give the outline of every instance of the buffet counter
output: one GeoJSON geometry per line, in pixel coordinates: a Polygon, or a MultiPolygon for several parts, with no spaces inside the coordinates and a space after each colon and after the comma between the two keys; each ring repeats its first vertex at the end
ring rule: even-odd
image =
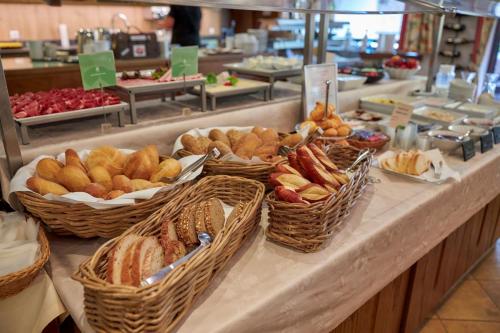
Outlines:
{"type": "MultiPolygon", "coordinates": [[[[226,269],[217,276],[185,322],[180,325],[179,332],[201,332],[200,327],[209,332],[329,332],[340,324],[366,302],[408,269],[489,203],[500,197],[500,146],[485,154],[480,154],[465,163],[454,157],[446,158],[449,165],[460,173],[461,181],[437,185],[416,183],[372,169],[369,174],[382,182],[369,185],[366,192],[354,208],[352,214],[338,230],[331,243],[322,251],[312,254],[303,254],[276,245],[265,240],[266,211],[255,237],[250,239],[231,261],[226,269]]],[[[92,332],[85,319],[83,308],[83,288],[79,283],[70,279],[70,275],[76,270],[80,262],[95,251],[105,240],[88,241],[71,238],[54,237],[50,240],[52,251],[51,263],[53,280],[62,300],[82,332],[92,332]]],[[[495,238],[499,236],[500,226],[497,226],[495,238]]]]}

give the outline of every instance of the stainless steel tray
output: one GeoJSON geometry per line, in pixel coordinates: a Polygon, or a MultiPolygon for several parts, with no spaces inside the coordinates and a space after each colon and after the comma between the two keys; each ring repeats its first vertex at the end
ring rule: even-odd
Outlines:
{"type": "Polygon", "coordinates": [[[425,106],[420,108],[413,110],[412,118],[430,123],[436,123],[447,127],[448,126],[454,124],[458,124],[462,122],[467,117],[466,115],[448,110],[432,107],[425,106]],[[438,119],[424,115],[426,114],[424,113],[431,110],[434,110],[440,112],[448,113],[454,117],[454,120],[448,121],[438,119]]]}
{"type": "Polygon", "coordinates": [[[254,69],[249,68],[242,63],[233,63],[231,64],[224,64],[223,67],[228,70],[243,74],[253,75],[258,76],[265,77],[284,78],[293,76],[297,76],[302,74],[302,67],[289,69],[276,70],[256,68],[254,69]]]}
{"type": "MultiPolygon", "coordinates": [[[[205,82],[204,78],[199,79],[182,81],[163,82],[151,81],[152,82],[147,84],[127,85],[122,85],[118,80],[117,87],[118,89],[125,90],[131,93],[137,94],[153,92],[173,90],[186,88],[190,88],[196,86],[204,84],[205,82]]],[[[148,81],[147,79],[143,81],[148,81]]]]}

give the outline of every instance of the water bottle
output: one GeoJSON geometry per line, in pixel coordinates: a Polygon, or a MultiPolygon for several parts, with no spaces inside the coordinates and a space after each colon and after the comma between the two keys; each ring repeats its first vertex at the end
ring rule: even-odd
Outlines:
{"type": "Polygon", "coordinates": [[[448,91],[450,86],[450,82],[455,78],[455,66],[453,65],[440,65],[439,70],[439,71],[436,76],[436,91],[438,95],[445,97],[448,95],[448,91]]]}

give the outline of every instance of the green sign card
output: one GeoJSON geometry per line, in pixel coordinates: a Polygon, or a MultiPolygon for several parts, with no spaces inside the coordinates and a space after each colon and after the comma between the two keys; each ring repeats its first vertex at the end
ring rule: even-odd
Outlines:
{"type": "Polygon", "coordinates": [[[116,85],[116,69],[113,51],[106,51],[90,54],[79,54],[79,64],[83,85],[85,90],[107,87],[116,85]]]}
{"type": "Polygon", "coordinates": [[[190,46],[188,47],[181,47],[173,48],[171,57],[172,75],[174,77],[180,77],[186,75],[186,76],[198,74],[198,46],[190,46]]]}

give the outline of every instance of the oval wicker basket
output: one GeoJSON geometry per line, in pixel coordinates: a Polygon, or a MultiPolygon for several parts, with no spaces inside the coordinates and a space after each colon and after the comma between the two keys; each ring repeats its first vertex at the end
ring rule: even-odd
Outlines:
{"type": "Polygon", "coordinates": [[[383,140],[382,140],[375,142],[365,141],[353,139],[349,139],[347,140],[350,145],[360,149],[370,149],[379,150],[383,148],[389,141],[390,143],[390,138],[388,137],[383,140]]]}
{"type": "Polygon", "coordinates": [[[68,203],[48,200],[33,192],[15,192],[20,201],[32,215],[38,218],[42,221],[55,233],[59,235],[73,235],[83,238],[99,237],[108,238],[116,237],[131,226],[145,219],[175,197],[180,195],[192,183],[185,183],[171,190],[158,193],[150,199],[141,201],[133,205],[124,206],[105,209],[96,209],[82,203],[68,203]]]}
{"type": "MultiPolygon", "coordinates": [[[[305,252],[316,252],[323,248],[332,237],[336,227],[340,223],[349,215],[350,210],[366,187],[371,159],[371,155],[355,169],[355,173],[350,182],[325,201],[314,203],[309,205],[295,204],[277,200],[272,192],[266,196],[266,201],[269,207],[268,216],[268,226],[266,234],[268,240],[305,252]]],[[[328,155],[335,164],[344,169],[348,168],[362,151],[354,147],[335,145],[330,147],[328,155]]]]}
{"type": "Polygon", "coordinates": [[[156,212],[148,219],[135,225],[119,237],[105,243],[93,256],[82,263],[73,277],[84,285],[84,304],[88,322],[97,332],[170,332],[185,317],[195,301],[208,286],[216,273],[222,269],[248,236],[260,222],[262,201],[264,196],[264,185],[256,181],[239,177],[221,176],[210,176],[204,178],[156,212]],[[183,208],[192,203],[206,200],[215,196],[233,207],[239,202],[244,202],[244,207],[236,222],[225,226],[208,247],[174,270],[163,280],[150,286],[137,288],[128,286],[113,285],[105,281],[108,254],[119,240],[128,234],[132,233],[144,236],[159,235],[161,225],[165,216],[176,222],[183,208]]]}
{"type": "Polygon", "coordinates": [[[27,288],[48,260],[50,253],[49,243],[41,225],[39,227],[38,240],[40,247],[40,253],[36,261],[31,265],[19,271],[8,274],[0,277],[0,299],[12,296],[27,288]]]}
{"type": "MultiPolygon", "coordinates": [[[[274,172],[276,165],[287,162],[285,160],[275,163],[269,163],[265,162],[257,164],[248,164],[232,161],[222,161],[217,159],[207,160],[204,166],[203,173],[206,175],[226,175],[246,178],[262,182],[268,189],[271,188],[267,181],[270,173],[274,172]]],[[[176,152],[177,155],[181,157],[192,155],[189,151],[183,149],[176,152]]]]}

